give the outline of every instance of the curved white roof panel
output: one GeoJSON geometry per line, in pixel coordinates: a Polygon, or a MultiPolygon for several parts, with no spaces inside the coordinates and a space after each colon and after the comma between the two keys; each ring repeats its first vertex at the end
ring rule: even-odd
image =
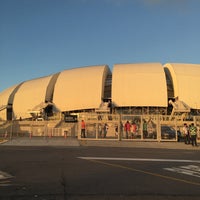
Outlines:
{"type": "Polygon", "coordinates": [[[10,96],[13,91],[17,86],[18,85],[15,85],[5,90],[0,93],[0,106],[4,105],[8,105],[8,101],[10,96]]]}
{"type": "Polygon", "coordinates": [[[50,80],[52,76],[46,76],[48,77],[44,77],[31,80],[24,82],[20,87],[16,93],[14,97],[13,106],[13,110],[15,118],[19,119],[21,116],[21,118],[25,118],[30,117],[30,113],[29,115],[28,111],[33,109],[36,106],[45,101],[46,90],[50,80]]]}
{"type": "Polygon", "coordinates": [[[0,120],[6,120],[6,113],[7,115],[6,111],[7,111],[6,109],[8,104],[9,98],[12,93],[17,86],[18,85],[15,85],[5,90],[0,93],[0,120]]]}
{"type": "Polygon", "coordinates": [[[200,65],[198,64],[190,64],[172,63],[168,63],[164,65],[170,72],[172,77],[174,89],[174,97],[178,97],[179,99],[185,103],[190,107],[194,109],[200,109],[200,65]]]}
{"type": "Polygon", "coordinates": [[[165,75],[163,66],[159,63],[143,63],[139,64],[118,64],[114,65],[113,69],[112,88],[112,99],[113,103],[117,106],[148,106],[167,107],[168,104],[167,99],[167,87],[165,75]]]}
{"type": "Polygon", "coordinates": [[[86,67],[78,68],[62,71],[58,77],[56,84],[55,83],[53,102],[58,108],[63,111],[76,110],[85,109],[98,108],[100,104],[103,97],[104,91],[104,86],[106,77],[109,71],[108,65],[102,65],[100,66],[90,66],[86,67]]]}

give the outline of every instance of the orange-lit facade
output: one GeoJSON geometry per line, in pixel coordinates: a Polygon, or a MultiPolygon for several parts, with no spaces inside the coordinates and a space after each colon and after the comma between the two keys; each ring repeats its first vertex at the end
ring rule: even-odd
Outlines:
{"type": "Polygon", "coordinates": [[[0,93],[0,120],[6,120],[31,118],[37,110],[42,109],[48,114],[53,114],[56,112],[93,112],[100,107],[101,103],[111,101],[116,112],[122,112],[128,108],[157,108],[166,109],[169,107],[168,100],[177,98],[187,104],[191,109],[200,110],[200,64],[192,64],[170,63],[163,65],[160,63],[135,63],[133,64],[118,64],[114,65],[112,71],[107,65],[91,66],[69,69],[44,77],[37,78],[32,80],[25,81],[6,89],[0,93]]]}

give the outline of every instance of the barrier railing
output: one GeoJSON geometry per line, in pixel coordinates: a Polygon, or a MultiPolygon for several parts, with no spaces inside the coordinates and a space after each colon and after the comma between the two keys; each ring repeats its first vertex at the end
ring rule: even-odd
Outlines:
{"type": "Polygon", "coordinates": [[[65,138],[70,137],[74,137],[78,136],[78,139],[85,140],[108,140],[141,141],[178,141],[182,134],[183,123],[187,123],[189,125],[193,122],[197,128],[197,139],[200,143],[200,116],[195,116],[191,117],[187,120],[180,120],[179,116],[173,118],[173,120],[167,115],[132,115],[112,114],[108,114],[84,113],[79,115],[78,122],[74,123],[74,127],[61,126],[57,128],[49,126],[52,125],[50,121],[14,121],[16,120],[1,123],[0,128],[0,139],[6,138],[8,139],[14,137],[32,137],[36,136],[51,137],[61,137],[65,138]],[[86,138],[81,138],[81,125],[80,125],[82,118],[86,124],[86,138]],[[131,125],[130,130],[126,132],[124,127],[127,120],[131,125]],[[136,130],[134,132],[133,123],[136,127],[136,130]]]}
{"type": "Polygon", "coordinates": [[[79,115],[78,136],[79,139],[84,140],[127,140],[164,141],[179,141],[182,136],[182,129],[185,122],[189,124],[194,123],[197,128],[197,139],[200,140],[200,117],[196,116],[187,120],[181,120],[178,116],[174,116],[173,119],[167,115],[136,115],[102,114],[88,114],[84,113],[79,115]],[[86,138],[81,138],[81,120],[85,120],[86,128],[85,132],[86,134],[86,138]],[[130,126],[130,130],[125,130],[125,125],[128,120],[130,126]]]}
{"type": "Polygon", "coordinates": [[[10,139],[16,137],[27,137],[31,138],[36,136],[39,137],[50,137],[48,138],[55,137],[63,137],[65,138],[70,137],[74,137],[76,136],[74,132],[76,131],[76,126],[69,126],[59,127],[57,128],[55,127],[57,123],[54,122],[56,121],[49,122],[51,121],[14,121],[14,120],[3,124],[3,125],[0,126],[0,139],[10,139]]]}

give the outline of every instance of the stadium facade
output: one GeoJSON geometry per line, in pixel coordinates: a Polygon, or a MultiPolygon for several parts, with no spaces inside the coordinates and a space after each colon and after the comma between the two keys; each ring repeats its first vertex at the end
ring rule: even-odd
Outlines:
{"type": "Polygon", "coordinates": [[[171,114],[173,109],[178,112],[198,114],[200,107],[200,64],[191,64],[169,63],[163,65],[160,63],[138,63],[133,64],[114,64],[112,72],[107,65],[91,66],[69,69],[47,76],[25,81],[6,89],[0,93],[0,120],[12,120],[40,118],[45,119],[59,113],[100,112],[125,113],[136,114],[171,114]]]}

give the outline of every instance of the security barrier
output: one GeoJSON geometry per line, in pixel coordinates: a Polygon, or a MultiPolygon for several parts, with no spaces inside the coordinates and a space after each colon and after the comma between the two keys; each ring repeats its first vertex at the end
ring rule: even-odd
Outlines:
{"type": "Polygon", "coordinates": [[[50,137],[48,138],[55,137],[62,137],[66,139],[68,137],[75,137],[75,131],[77,132],[76,128],[76,124],[73,124],[73,127],[69,125],[70,126],[65,125],[57,128],[55,126],[55,121],[51,122],[52,121],[16,121],[12,120],[14,121],[5,122],[4,124],[0,125],[0,139],[6,138],[9,139],[16,137],[29,137],[30,139],[33,137],[50,137]]]}
{"type": "Polygon", "coordinates": [[[85,114],[80,114],[79,119],[79,131],[78,138],[82,140],[125,140],[142,141],[140,140],[149,141],[179,141],[182,137],[182,132],[183,124],[186,123],[190,124],[193,123],[197,126],[197,139],[200,140],[200,117],[196,116],[187,120],[181,120],[178,116],[173,117],[173,121],[170,116],[164,115],[134,115],[112,114],[103,114],[89,113],[91,114],[83,113],[85,114]],[[86,124],[86,138],[81,138],[81,120],[84,120],[86,124]],[[128,122],[130,125],[130,130],[125,130],[125,124],[128,122]]]}
{"type": "Polygon", "coordinates": [[[81,140],[115,140],[122,141],[120,140],[129,141],[178,141],[182,139],[182,134],[183,124],[186,123],[189,125],[193,122],[197,128],[197,139],[200,143],[200,116],[195,116],[188,118],[190,119],[183,120],[178,116],[174,116],[173,119],[167,115],[144,115],[112,114],[82,113],[78,115],[78,122],[70,124],[69,123],[65,123],[60,126],[56,127],[61,121],[15,121],[2,122],[0,125],[0,139],[9,139],[15,137],[29,137],[31,138],[36,136],[41,137],[63,137],[65,140],[69,137],[77,137],[81,140]],[[84,120],[86,124],[86,138],[81,138],[81,120],[84,120]],[[126,131],[125,129],[125,125],[127,121],[131,124],[130,130],[126,131]]]}

